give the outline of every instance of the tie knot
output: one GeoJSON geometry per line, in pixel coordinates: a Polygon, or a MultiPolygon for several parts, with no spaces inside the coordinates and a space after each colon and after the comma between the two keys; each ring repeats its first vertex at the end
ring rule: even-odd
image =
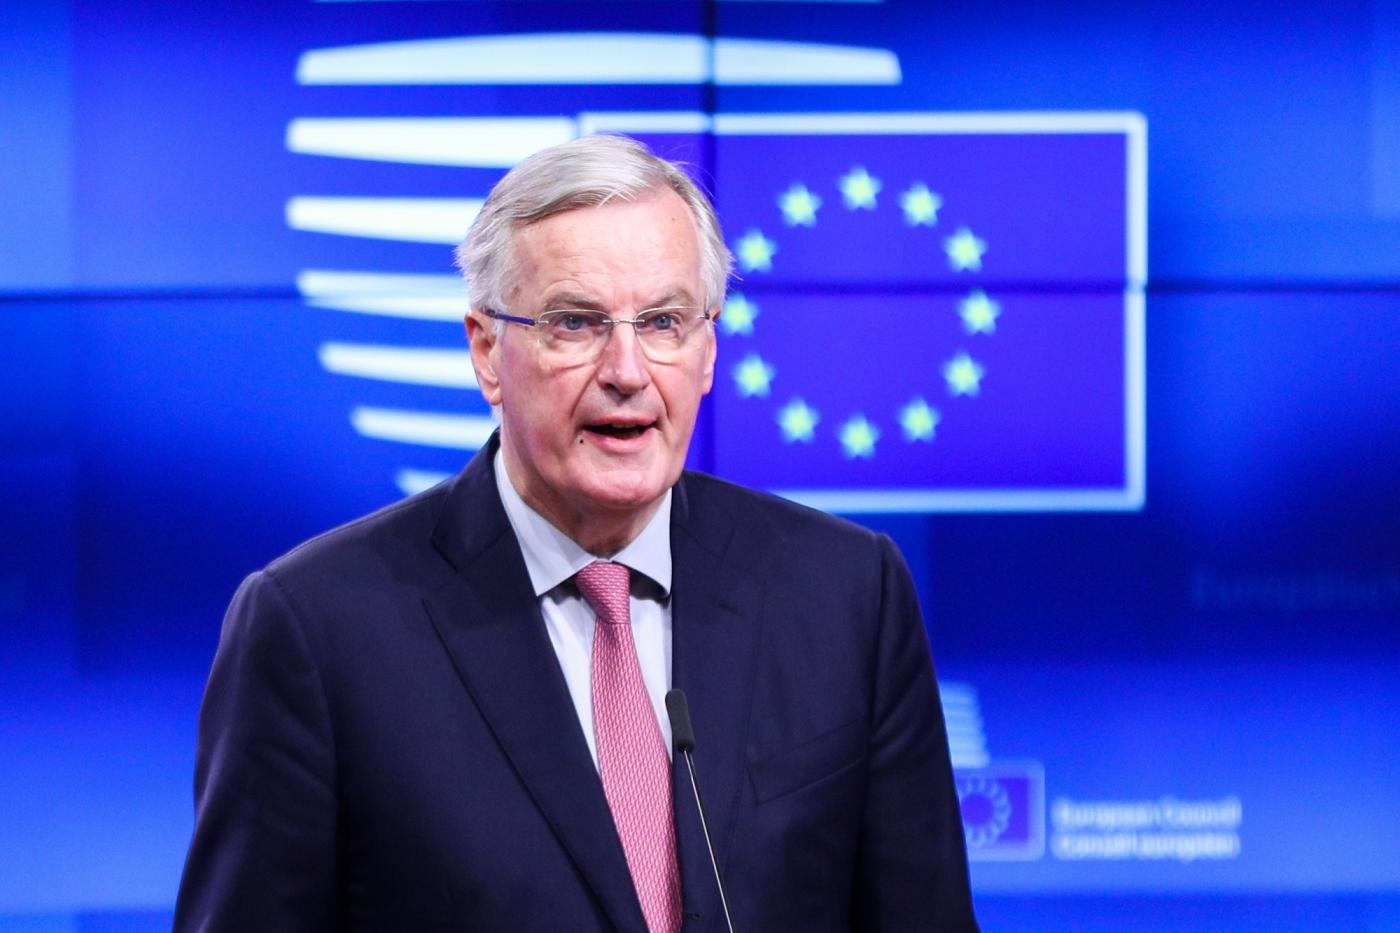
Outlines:
{"type": "Polygon", "coordinates": [[[586,601],[592,606],[599,621],[608,624],[630,625],[630,570],[624,565],[616,562],[596,561],[579,571],[574,578],[586,601]]]}

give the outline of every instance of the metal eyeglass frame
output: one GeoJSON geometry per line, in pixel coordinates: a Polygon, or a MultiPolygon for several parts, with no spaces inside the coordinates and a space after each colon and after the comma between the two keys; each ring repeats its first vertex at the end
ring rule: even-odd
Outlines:
{"type": "MultiPolygon", "coordinates": [[[[548,322],[544,320],[544,315],[575,314],[587,315],[591,317],[600,313],[590,309],[562,309],[546,312],[538,317],[533,318],[508,314],[488,307],[483,309],[485,314],[493,319],[535,327],[548,322]]],[[[609,337],[613,328],[620,324],[631,324],[635,333],[639,323],[646,324],[642,317],[646,315],[664,311],[692,311],[697,309],[686,306],[662,306],[645,309],[632,319],[614,318],[604,315],[600,315],[599,322],[609,326],[609,337]]],[[[701,311],[695,322],[714,320],[713,315],[708,311],[701,311]]],[[[640,340],[643,347],[649,346],[645,340],[640,340]]],[[[599,344],[600,349],[606,345],[605,341],[599,344]]],[[[688,333],[683,339],[690,338],[688,333]]]]}

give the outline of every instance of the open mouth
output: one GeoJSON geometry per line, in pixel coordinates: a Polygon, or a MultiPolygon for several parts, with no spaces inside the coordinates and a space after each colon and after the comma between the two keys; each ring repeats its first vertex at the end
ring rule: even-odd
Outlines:
{"type": "Polygon", "coordinates": [[[624,439],[629,439],[638,437],[651,428],[652,424],[621,424],[599,423],[585,426],[585,430],[605,436],[624,439]]]}

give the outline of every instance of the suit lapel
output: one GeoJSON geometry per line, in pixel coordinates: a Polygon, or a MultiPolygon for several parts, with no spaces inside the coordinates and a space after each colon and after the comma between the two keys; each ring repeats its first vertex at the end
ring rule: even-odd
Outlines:
{"type": "MultiPolygon", "coordinates": [[[[697,775],[721,872],[734,834],[734,819],[747,775],[745,748],[753,688],[763,592],[760,581],[742,565],[734,547],[735,526],[728,516],[715,510],[697,508],[686,493],[687,481],[683,479],[673,497],[672,534],[673,578],[672,595],[673,687],[685,691],[697,740],[694,755],[697,775]]],[[[685,909],[702,915],[702,926],[709,928],[722,912],[688,776],[682,759],[676,758],[673,785],[685,909]]]]}
{"type": "Polygon", "coordinates": [[[455,481],[434,534],[434,544],[454,570],[443,584],[424,597],[424,606],[465,687],[526,788],[616,929],[645,931],[645,924],[605,797],[544,626],[523,559],[496,490],[492,459],[495,443],[483,449],[455,481]]]}

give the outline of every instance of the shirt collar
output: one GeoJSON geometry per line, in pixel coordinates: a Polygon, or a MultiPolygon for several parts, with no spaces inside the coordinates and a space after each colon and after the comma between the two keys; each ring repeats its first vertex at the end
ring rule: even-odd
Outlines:
{"type": "MultiPolygon", "coordinates": [[[[519,542],[535,595],[541,596],[570,579],[579,571],[599,558],[586,551],[522,499],[507,475],[503,454],[499,449],[493,458],[497,488],[508,518],[519,542]]],[[[671,490],[668,489],[654,515],[635,539],[609,559],[625,565],[656,583],[664,595],[669,595],[672,577],[670,542],[671,490]]]]}

